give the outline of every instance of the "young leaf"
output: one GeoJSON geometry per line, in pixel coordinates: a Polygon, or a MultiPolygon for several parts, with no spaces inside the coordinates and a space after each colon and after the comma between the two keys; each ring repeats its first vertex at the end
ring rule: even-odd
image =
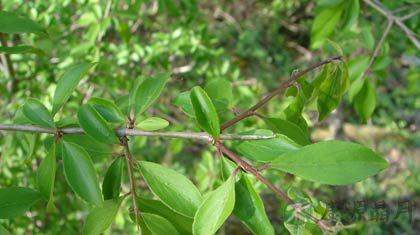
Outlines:
{"type": "Polygon", "coordinates": [[[69,142],[64,141],[62,147],[63,166],[64,172],[65,177],[68,183],[71,187],[74,192],[78,194],[81,198],[88,202],[96,205],[100,205],[103,201],[99,187],[99,185],[93,164],[91,159],[87,152],[80,146],[76,144],[69,142]]]}
{"type": "Polygon", "coordinates": [[[238,145],[236,148],[243,156],[252,160],[264,162],[268,162],[276,159],[280,155],[287,152],[296,150],[301,147],[292,140],[286,136],[278,133],[276,138],[264,140],[251,140],[245,141],[238,145]]]}
{"type": "Polygon", "coordinates": [[[173,103],[183,111],[186,115],[190,117],[195,118],[194,110],[191,102],[190,95],[190,91],[186,91],[177,95],[173,103]]]}
{"type": "Polygon", "coordinates": [[[121,182],[122,174],[124,166],[124,159],[122,158],[116,158],[108,169],[104,178],[104,180],[102,186],[102,193],[105,200],[113,199],[119,197],[120,191],[121,182]]]}
{"type": "Polygon", "coordinates": [[[168,126],[169,124],[170,123],[166,120],[158,117],[150,117],[152,118],[148,118],[140,122],[137,126],[138,127],[143,130],[150,131],[152,131],[162,129],[168,126]]]}
{"type": "Polygon", "coordinates": [[[230,109],[232,105],[233,96],[232,91],[232,86],[230,82],[224,79],[215,79],[208,82],[204,88],[204,89],[213,102],[217,112],[220,113],[225,112],[225,111],[230,109]]]}
{"type": "Polygon", "coordinates": [[[354,100],[354,105],[355,109],[358,114],[362,119],[362,120],[367,121],[370,117],[375,109],[376,105],[376,101],[375,90],[373,86],[369,80],[365,80],[364,84],[362,88],[358,94],[356,96],[354,100]]]}
{"type": "Polygon", "coordinates": [[[308,135],[307,131],[303,131],[300,127],[293,123],[283,119],[275,118],[264,118],[264,120],[268,127],[273,131],[277,133],[280,133],[288,137],[292,140],[298,144],[303,146],[304,145],[310,144],[309,136],[308,135]]]}
{"type": "Polygon", "coordinates": [[[212,102],[209,97],[203,89],[197,86],[191,90],[190,97],[193,107],[196,118],[200,127],[214,137],[218,138],[220,134],[220,128],[219,119],[215,108],[212,102]]]}
{"type": "Polygon", "coordinates": [[[93,105],[92,106],[106,121],[114,123],[121,123],[125,122],[124,114],[121,111],[115,104],[105,99],[96,97],[93,97],[89,99],[89,104],[93,105]]]}
{"type": "Polygon", "coordinates": [[[144,222],[150,231],[155,235],[178,235],[180,234],[172,224],[166,219],[158,215],[154,214],[146,213],[142,213],[141,216],[143,218],[144,222]]]}
{"type": "Polygon", "coordinates": [[[110,144],[114,144],[118,142],[118,139],[114,132],[112,128],[98,112],[89,104],[85,104],[80,107],[78,114],[78,120],[81,127],[86,133],[86,134],[99,141],[105,143],[110,144]]]}
{"type": "Polygon", "coordinates": [[[214,234],[223,224],[232,212],[234,208],[235,202],[235,178],[232,174],[221,186],[214,191],[209,194],[203,201],[197,211],[194,217],[193,230],[194,235],[205,235],[214,234]]]}
{"type": "Polygon", "coordinates": [[[139,84],[135,91],[134,96],[134,112],[136,116],[144,112],[160,95],[169,77],[169,75],[165,73],[160,73],[152,77],[146,79],[139,84]]]}
{"type": "Polygon", "coordinates": [[[25,103],[22,110],[26,118],[32,123],[39,126],[47,128],[55,128],[55,125],[52,117],[51,114],[43,104],[38,100],[33,98],[29,98],[25,103]]]}
{"type": "Polygon", "coordinates": [[[83,235],[98,235],[104,232],[108,228],[109,228],[115,219],[121,204],[124,198],[114,198],[116,199],[108,200],[104,201],[102,205],[96,207],[91,210],[86,219],[83,229],[83,235]]]}
{"type": "Polygon", "coordinates": [[[47,32],[38,24],[30,19],[26,17],[22,17],[10,12],[2,11],[0,11],[0,22],[2,22],[0,25],[0,32],[5,33],[12,34],[31,33],[35,33],[43,35],[47,35],[47,32]]]}
{"type": "Polygon", "coordinates": [[[323,44],[326,38],[328,38],[334,31],[342,13],[343,8],[343,4],[336,5],[338,6],[326,8],[316,15],[315,19],[312,25],[311,38],[311,48],[320,48],[323,44]]]}
{"type": "Polygon", "coordinates": [[[39,200],[42,198],[40,193],[37,192],[32,189],[28,188],[18,187],[11,187],[7,188],[0,188],[0,219],[11,219],[21,215],[39,200]]]}
{"type": "Polygon", "coordinates": [[[202,200],[201,194],[191,181],[183,175],[171,169],[167,168],[155,163],[144,161],[140,161],[139,164],[141,173],[150,189],[156,196],[160,198],[163,203],[175,211],[188,217],[193,217],[202,200]]]}
{"type": "Polygon", "coordinates": [[[147,213],[155,214],[160,216],[166,219],[182,234],[192,234],[192,227],[193,219],[182,215],[176,212],[169,208],[164,204],[160,201],[156,200],[141,198],[143,197],[138,197],[137,200],[138,207],[142,212],[147,213]]]}
{"type": "Polygon", "coordinates": [[[299,150],[294,151],[281,155],[274,161],[270,165],[281,170],[301,177],[310,180],[326,184],[338,185],[351,184],[362,180],[379,172],[387,167],[387,162],[378,155],[368,148],[358,144],[348,142],[332,141],[327,141],[305,146],[299,150]]]}
{"type": "Polygon", "coordinates": [[[56,167],[56,144],[52,144],[52,149],[43,160],[40,165],[37,171],[37,182],[39,190],[44,197],[48,199],[47,210],[50,211],[55,211],[55,206],[53,200],[53,195],[55,183],[56,167]]]}
{"type": "Polygon", "coordinates": [[[60,108],[65,104],[78,84],[81,79],[89,70],[94,64],[84,63],[80,63],[82,64],[77,64],[69,67],[64,73],[61,78],[58,82],[54,95],[53,100],[53,107],[52,112],[54,116],[60,108]]]}

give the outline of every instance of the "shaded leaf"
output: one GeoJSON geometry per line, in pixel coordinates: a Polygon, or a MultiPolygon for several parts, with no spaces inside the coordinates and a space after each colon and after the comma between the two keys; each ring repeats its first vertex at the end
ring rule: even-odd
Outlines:
{"type": "Polygon", "coordinates": [[[66,179],[68,183],[71,187],[74,192],[78,194],[81,198],[88,202],[96,205],[100,205],[103,201],[99,187],[99,185],[92,161],[90,157],[86,151],[80,146],[76,144],[69,142],[64,141],[62,146],[63,156],[63,164],[64,174],[66,179]]]}
{"type": "Polygon", "coordinates": [[[332,141],[327,141],[305,146],[298,150],[281,155],[274,161],[270,165],[281,170],[301,177],[310,180],[326,184],[338,185],[351,184],[362,180],[379,172],[387,167],[387,163],[385,160],[368,148],[358,144],[348,142],[332,141]]]}
{"type": "Polygon", "coordinates": [[[110,125],[106,121],[90,104],[85,104],[80,107],[78,114],[78,120],[81,127],[86,133],[86,134],[99,141],[105,143],[110,144],[114,144],[118,142],[118,139],[114,131],[110,125]]]}
{"type": "Polygon", "coordinates": [[[0,226],[0,235],[11,235],[7,229],[5,229],[1,224],[0,226]]]}
{"type": "Polygon", "coordinates": [[[93,105],[92,106],[106,121],[116,123],[121,123],[125,122],[124,114],[121,111],[114,103],[105,99],[96,97],[93,97],[89,99],[89,104],[93,105]]]}
{"type": "Polygon", "coordinates": [[[359,16],[360,6],[359,0],[348,0],[345,7],[345,10],[343,18],[343,23],[341,27],[343,31],[346,30],[350,29],[357,21],[359,16]]]}
{"type": "Polygon", "coordinates": [[[15,217],[20,216],[39,200],[41,199],[41,194],[29,188],[19,187],[11,187],[7,188],[0,188],[0,219],[11,219],[15,217]]]}
{"type": "Polygon", "coordinates": [[[232,86],[230,82],[224,79],[214,79],[209,82],[208,82],[204,88],[205,91],[211,99],[214,105],[217,112],[220,113],[230,109],[232,106],[233,95],[232,92],[232,86]]]}
{"type": "Polygon", "coordinates": [[[300,127],[293,123],[283,119],[277,118],[264,118],[264,120],[268,127],[273,131],[277,133],[280,133],[288,137],[295,142],[300,145],[305,145],[310,144],[309,136],[307,131],[303,131],[300,127]]]}
{"type": "Polygon", "coordinates": [[[0,25],[0,32],[11,34],[30,33],[35,33],[43,35],[47,35],[47,33],[40,25],[28,18],[27,17],[19,16],[16,14],[10,12],[4,11],[0,11],[0,22],[2,22],[0,25]]]}
{"type": "Polygon", "coordinates": [[[139,84],[135,91],[134,96],[134,112],[136,116],[142,113],[153,104],[153,103],[160,95],[169,77],[169,75],[165,73],[160,73],[152,77],[146,79],[139,84]]]}
{"type": "Polygon", "coordinates": [[[52,149],[46,156],[41,163],[37,171],[37,182],[40,193],[48,200],[47,209],[49,211],[55,211],[55,206],[53,200],[53,195],[55,182],[56,168],[56,146],[57,145],[53,144],[52,149]]]}
{"type": "Polygon", "coordinates": [[[306,120],[303,118],[302,113],[305,106],[306,99],[305,95],[303,91],[298,91],[295,97],[295,98],[284,111],[285,116],[287,120],[294,123],[299,126],[302,130],[307,131],[308,126],[306,120]]]}
{"type": "Polygon", "coordinates": [[[190,95],[190,91],[186,91],[177,95],[173,103],[184,112],[187,116],[195,118],[194,110],[191,102],[190,95]]]}
{"type": "Polygon", "coordinates": [[[14,54],[29,53],[33,53],[43,55],[45,55],[45,51],[44,53],[41,49],[33,47],[34,46],[24,45],[19,45],[21,46],[5,47],[0,47],[0,53],[2,52],[8,54],[14,54]]]}
{"type": "Polygon", "coordinates": [[[102,193],[105,200],[113,199],[119,197],[120,191],[122,174],[124,166],[124,158],[116,158],[108,169],[104,178],[102,186],[102,193]]]}
{"type": "Polygon", "coordinates": [[[148,131],[152,131],[162,129],[168,126],[169,124],[170,123],[166,120],[158,117],[150,117],[152,118],[148,118],[140,122],[137,126],[138,127],[141,129],[148,131]]]}
{"type": "Polygon", "coordinates": [[[191,181],[183,175],[173,170],[152,162],[140,161],[139,164],[141,173],[152,192],[161,199],[162,202],[170,208],[181,214],[189,217],[193,217],[202,200],[201,194],[191,181]]]}
{"type": "Polygon", "coordinates": [[[375,109],[376,105],[376,98],[375,89],[369,80],[365,80],[363,87],[355,97],[354,101],[354,105],[355,109],[358,114],[362,119],[362,120],[367,121],[370,117],[375,109]]]}
{"type": "Polygon", "coordinates": [[[166,219],[158,215],[154,214],[146,213],[142,213],[141,216],[143,218],[144,222],[151,232],[155,235],[167,235],[171,234],[172,235],[176,235],[180,234],[172,224],[166,219]]]}
{"type": "Polygon", "coordinates": [[[104,201],[103,204],[92,209],[89,213],[86,219],[83,229],[83,235],[98,235],[100,234],[110,227],[113,222],[114,221],[120,207],[123,198],[115,198],[117,199],[108,200],[104,201]]]}
{"type": "Polygon", "coordinates": [[[192,105],[194,110],[195,116],[200,127],[214,137],[218,138],[220,134],[220,128],[219,119],[215,108],[211,100],[204,90],[197,86],[191,90],[190,97],[192,105]]]}
{"type": "Polygon", "coordinates": [[[193,227],[193,231],[194,235],[205,235],[214,234],[223,224],[232,212],[234,208],[235,202],[235,191],[234,186],[235,182],[235,178],[232,174],[225,182],[214,191],[209,194],[203,201],[197,211],[194,217],[193,227]]]}
{"type": "Polygon", "coordinates": [[[22,110],[26,118],[32,123],[38,126],[44,127],[47,128],[55,128],[55,125],[52,117],[51,114],[43,104],[38,100],[33,98],[29,98],[25,103],[22,110]]]}

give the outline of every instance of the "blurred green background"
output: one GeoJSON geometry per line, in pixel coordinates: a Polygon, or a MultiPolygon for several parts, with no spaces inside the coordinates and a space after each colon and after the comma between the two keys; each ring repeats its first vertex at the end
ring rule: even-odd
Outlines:
{"type": "MultiPolygon", "coordinates": [[[[275,1],[258,0],[208,1],[184,0],[32,0],[2,0],[2,9],[30,17],[48,31],[49,37],[32,34],[4,35],[9,46],[26,44],[41,49],[35,53],[14,54],[10,56],[14,71],[14,80],[6,67],[5,54],[1,54],[0,81],[0,123],[13,123],[18,108],[29,97],[39,98],[49,109],[57,80],[65,68],[77,62],[99,62],[95,70],[83,80],[64,110],[57,114],[58,118],[75,117],[78,105],[94,95],[122,102],[138,78],[162,71],[171,72],[172,76],[159,101],[147,112],[147,116],[161,116],[172,123],[165,131],[200,131],[174,103],[175,96],[197,85],[203,86],[213,79],[224,78],[233,83],[234,106],[243,111],[259,100],[268,91],[276,87],[296,69],[303,69],[323,59],[337,55],[337,49],[327,43],[318,48],[311,48],[311,28],[318,12],[326,7],[332,7],[344,1],[305,0],[275,1]]],[[[375,84],[376,109],[366,123],[361,119],[347,96],[343,99],[338,109],[322,122],[318,122],[315,110],[305,109],[305,117],[309,124],[313,142],[330,139],[338,139],[359,142],[372,148],[389,162],[389,168],[375,176],[351,186],[334,186],[322,185],[274,171],[264,172],[268,179],[285,190],[294,187],[321,201],[334,201],[352,208],[355,201],[366,200],[371,208],[375,203],[384,200],[391,214],[388,222],[370,221],[367,211],[365,220],[343,224],[347,228],[339,234],[420,234],[420,52],[399,28],[393,27],[367,77],[375,84]],[[412,204],[411,223],[407,212],[393,220],[398,207],[398,201],[410,200],[412,204]]],[[[203,192],[220,184],[218,162],[213,148],[202,142],[186,140],[138,137],[130,143],[135,157],[168,165],[189,176],[203,192]]],[[[79,234],[89,207],[73,195],[59,172],[55,192],[58,210],[57,214],[46,214],[45,205],[38,203],[23,217],[0,223],[15,234],[79,234]]],[[[48,136],[0,131],[0,187],[35,185],[35,173],[46,152],[44,146],[48,136]]],[[[366,61],[382,35],[386,22],[384,17],[361,1],[357,23],[350,30],[342,30],[339,23],[328,37],[340,46],[350,65],[350,76],[365,68],[356,66],[361,61],[366,61]]],[[[283,211],[284,203],[263,185],[258,183],[270,219],[278,234],[285,234],[283,211]]],[[[104,234],[133,234],[136,230],[126,210],[121,209],[111,230],[104,234]]],[[[400,17],[420,8],[418,1],[396,1],[386,0],[381,3],[400,17]]],[[[92,154],[101,180],[112,159],[110,149],[100,148],[92,154]]],[[[280,96],[258,111],[264,116],[277,117],[291,100],[280,96]]],[[[264,127],[264,122],[256,118],[249,118],[228,129],[229,134],[264,127]]],[[[249,234],[245,226],[232,217],[218,234],[249,234]]],[[[418,35],[420,31],[420,16],[417,14],[404,22],[418,35]]],[[[147,195],[147,188],[137,173],[138,187],[147,195]]],[[[234,113],[227,113],[220,119],[225,120],[233,117],[234,113]]]]}

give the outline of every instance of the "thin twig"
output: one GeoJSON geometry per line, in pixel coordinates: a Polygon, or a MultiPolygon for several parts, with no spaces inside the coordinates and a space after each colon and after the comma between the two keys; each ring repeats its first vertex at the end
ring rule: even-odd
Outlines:
{"type": "Polygon", "coordinates": [[[126,161],[129,179],[131,193],[135,215],[135,223],[139,230],[139,215],[140,211],[137,206],[137,202],[136,197],[137,197],[136,193],[136,189],[134,180],[133,171],[132,172],[133,166],[133,162],[132,160],[133,158],[129,149],[128,142],[127,143],[128,140],[126,136],[122,136],[121,138],[120,136],[120,141],[124,149],[124,153],[126,161]]]}
{"type": "Polygon", "coordinates": [[[288,87],[292,85],[295,81],[296,79],[305,74],[325,64],[331,63],[332,62],[336,60],[340,60],[343,56],[336,56],[323,61],[313,65],[300,72],[293,74],[287,81],[283,83],[276,89],[271,92],[263,98],[256,104],[247,110],[238,115],[230,120],[221,125],[221,132],[225,129],[231,126],[241,120],[247,117],[254,115],[254,112],[259,108],[264,105],[270,100],[274,97],[279,94],[288,87]]]}
{"type": "Polygon", "coordinates": [[[215,145],[217,149],[225,154],[232,160],[241,168],[245,171],[250,173],[256,177],[260,181],[263,183],[275,193],[283,200],[288,203],[297,210],[297,212],[308,218],[318,225],[322,230],[327,231],[333,231],[328,225],[326,225],[325,221],[317,219],[305,211],[301,207],[298,203],[295,203],[292,199],[279,189],[276,187],[263,176],[259,172],[258,168],[251,165],[247,162],[243,160],[238,156],[224,146],[220,141],[216,140],[215,145]]]}
{"type": "Polygon", "coordinates": [[[411,30],[402,22],[401,18],[397,17],[390,12],[390,11],[385,9],[379,2],[375,2],[375,3],[370,0],[364,0],[364,2],[374,8],[388,19],[393,21],[405,32],[407,36],[417,48],[418,49],[420,50],[420,41],[415,37],[417,37],[415,33],[411,30]]]}
{"type": "Polygon", "coordinates": [[[401,17],[399,18],[403,21],[404,21],[419,14],[420,13],[420,9],[417,9],[417,10],[401,17]]]}
{"type": "MultiPolygon", "coordinates": [[[[16,92],[18,88],[18,83],[19,81],[17,80],[14,68],[9,54],[6,53],[4,56],[5,56],[7,69],[9,74],[12,79],[11,90],[12,93],[16,92]]],[[[2,46],[6,47],[8,46],[3,32],[2,34],[0,31],[0,41],[2,46]]]]}
{"type": "MultiPolygon", "coordinates": [[[[116,128],[114,130],[117,136],[150,136],[172,138],[193,139],[209,141],[211,142],[213,138],[209,134],[202,132],[155,132],[143,131],[138,129],[116,128]]],[[[56,129],[38,127],[34,126],[21,125],[7,124],[0,124],[0,130],[11,131],[35,132],[40,133],[56,134],[56,129]]],[[[247,135],[241,135],[221,134],[219,139],[230,140],[258,140],[271,139],[276,137],[275,135],[269,136],[247,135]]],[[[81,128],[64,128],[58,130],[63,134],[86,134],[81,128]]]]}

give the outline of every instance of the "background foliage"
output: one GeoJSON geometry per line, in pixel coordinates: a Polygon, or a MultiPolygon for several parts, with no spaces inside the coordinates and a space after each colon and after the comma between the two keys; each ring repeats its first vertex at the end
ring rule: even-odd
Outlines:
{"type": "MultiPolygon", "coordinates": [[[[6,66],[6,54],[2,53],[0,81],[0,123],[14,123],[18,116],[16,112],[30,96],[37,98],[50,110],[56,105],[52,101],[57,82],[65,70],[77,63],[97,62],[96,66],[80,83],[63,110],[56,117],[76,117],[79,106],[91,97],[105,98],[122,104],[138,80],[159,73],[171,73],[171,78],[158,101],[143,116],[159,116],[171,122],[165,131],[200,131],[195,123],[177,107],[179,94],[197,85],[203,86],[212,97],[222,94],[232,101],[227,105],[243,111],[287,78],[293,71],[339,53],[340,47],[348,62],[351,88],[334,113],[320,122],[315,107],[306,108],[304,114],[313,141],[337,139],[359,142],[372,148],[388,161],[389,167],[377,176],[349,186],[327,186],[275,171],[265,173],[269,180],[285,189],[294,187],[321,201],[339,201],[345,203],[361,200],[374,201],[384,200],[393,213],[399,200],[410,199],[418,209],[420,190],[419,129],[420,123],[420,64],[419,51],[399,28],[393,25],[366,77],[360,78],[386,27],[385,17],[363,1],[311,1],[214,1],[202,2],[191,0],[171,1],[167,0],[149,1],[86,0],[26,1],[2,1],[3,10],[29,17],[43,27],[34,34],[4,34],[9,46],[23,46],[10,53],[14,74],[6,66]],[[213,80],[223,78],[232,83],[233,92],[211,89],[213,80]]],[[[129,142],[133,154],[137,159],[158,162],[186,175],[196,183],[200,191],[215,189],[222,183],[219,177],[220,163],[201,141],[138,137],[129,142]]],[[[57,174],[55,197],[60,202],[55,213],[47,213],[44,204],[38,203],[22,217],[0,223],[14,234],[79,234],[90,206],[72,195],[63,174],[57,174]]],[[[37,134],[0,132],[0,187],[36,185],[36,171],[47,154],[43,146],[51,144],[52,140],[47,134],[37,134]]],[[[418,234],[419,211],[414,209],[411,223],[405,215],[387,223],[360,221],[351,225],[341,234],[418,234]]],[[[255,187],[261,192],[270,220],[278,234],[285,234],[283,208],[285,204],[258,182],[255,187]]],[[[89,149],[101,182],[108,167],[113,161],[111,148],[99,143],[89,149]]],[[[419,2],[386,0],[380,3],[401,17],[420,8],[419,2]]],[[[290,96],[273,100],[259,112],[270,117],[280,117],[284,109],[294,100],[290,96]]],[[[128,215],[121,210],[108,234],[127,234],[136,230],[128,215]]],[[[248,234],[246,227],[232,216],[218,234],[248,234]]],[[[264,126],[264,122],[257,118],[248,118],[232,127],[232,132],[242,132],[264,126]]],[[[420,30],[420,16],[416,15],[403,22],[417,34],[420,30]]],[[[227,111],[219,116],[222,122],[234,117],[234,113],[227,111]]],[[[137,184],[141,192],[149,192],[143,180],[137,184]]],[[[63,164],[58,163],[57,172],[63,172],[63,164]]],[[[122,185],[125,192],[129,191],[128,185],[122,185]]]]}

